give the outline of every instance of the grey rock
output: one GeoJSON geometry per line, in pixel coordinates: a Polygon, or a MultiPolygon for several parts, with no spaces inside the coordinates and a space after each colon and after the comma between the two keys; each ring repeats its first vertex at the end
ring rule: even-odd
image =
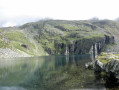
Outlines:
{"type": "Polygon", "coordinates": [[[97,72],[106,72],[110,78],[110,74],[113,74],[117,80],[118,78],[119,80],[119,63],[118,59],[114,59],[109,62],[105,64],[104,64],[98,60],[95,61],[94,70],[97,72]]]}

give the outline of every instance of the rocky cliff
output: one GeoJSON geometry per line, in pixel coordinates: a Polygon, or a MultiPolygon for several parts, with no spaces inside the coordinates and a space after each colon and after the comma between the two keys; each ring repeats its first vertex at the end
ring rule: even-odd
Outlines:
{"type": "Polygon", "coordinates": [[[94,60],[94,62],[97,57],[101,52],[101,51],[105,51],[104,50],[105,45],[110,44],[114,44],[114,36],[110,36],[104,35],[106,36],[101,39],[98,39],[98,41],[96,41],[93,43],[89,52],[91,56],[92,60],[94,60]]]}
{"type": "Polygon", "coordinates": [[[80,40],[77,40],[71,43],[67,43],[65,44],[61,42],[62,43],[55,43],[56,53],[61,54],[84,54],[89,53],[95,57],[95,56],[99,54],[106,44],[114,44],[114,37],[112,36],[106,36],[106,35],[103,37],[96,37],[88,38],[84,38],[80,40]]]}

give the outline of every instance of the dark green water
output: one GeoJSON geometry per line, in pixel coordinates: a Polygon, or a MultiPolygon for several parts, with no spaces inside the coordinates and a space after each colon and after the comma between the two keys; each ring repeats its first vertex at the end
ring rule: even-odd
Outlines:
{"type": "Polygon", "coordinates": [[[90,90],[94,89],[98,90],[97,89],[103,90],[105,89],[103,83],[99,80],[96,79],[94,74],[93,70],[89,70],[85,69],[84,64],[87,62],[91,61],[90,56],[88,55],[71,55],[69,56],[46,56],[42,57],[24,58],[5,59],[0,59],[0,90],[73,90],[90,89],[90,90]]]}

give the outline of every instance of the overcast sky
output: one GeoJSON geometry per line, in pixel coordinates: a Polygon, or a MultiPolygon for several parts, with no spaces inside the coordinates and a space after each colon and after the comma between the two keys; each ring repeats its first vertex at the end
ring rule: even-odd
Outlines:
{"type": "Polygon", "coordinates": [[[119,17],[119,0],[0,0],[0,26],[5,26],[3,27],[10,26],[19,25],[24,23],[32,21],[36,21],[40,19],[47,18],[57,19],[72,20],[84,20],[89,19],[94,17],[98,17],[100,19],[117,19],[115,18],[119,17]]]}

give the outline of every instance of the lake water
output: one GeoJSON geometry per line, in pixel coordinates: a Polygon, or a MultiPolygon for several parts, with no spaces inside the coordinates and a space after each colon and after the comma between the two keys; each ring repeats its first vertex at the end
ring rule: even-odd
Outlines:
{"type": "Polygon", "coordinates": [[[88,55],[77,55],[63,56],[59,55],[61,56],[44,56],[40,57],[24,58],[5,59],[0,59],[0,90],[86,90],[93,90],[91,89],[98,90],[106,90],[102,81],[95,78],[94,71],[92,70],[85,69],[84,64],[87,62],[91,61],[90,56],[88,55]]]}

